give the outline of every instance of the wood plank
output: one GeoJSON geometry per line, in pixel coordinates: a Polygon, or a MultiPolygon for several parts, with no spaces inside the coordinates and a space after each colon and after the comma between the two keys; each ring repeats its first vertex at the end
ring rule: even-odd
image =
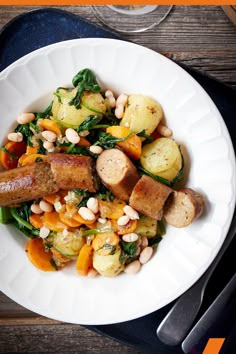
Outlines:
{"type": "Polygon", "coordinates": [[[29,352],[46,353],[54,353],[101,354],[110,354],[111,352],[114,354],[141,354],[141,352],[106,337],[80,326],[76,325],[65,324],[63,325],[41,325],[25,326],[23,325],[1,326],[0,331],[0,352],[3,353],[29,352]]]}

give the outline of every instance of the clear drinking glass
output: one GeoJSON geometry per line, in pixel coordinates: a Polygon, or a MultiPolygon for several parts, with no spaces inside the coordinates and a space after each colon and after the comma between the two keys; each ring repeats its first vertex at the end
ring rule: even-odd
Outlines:
{"type": "Polygon", "coordinates": [[[164,21],[170,12],[173,6],[167,6],[149,5],[145,6],[133,5],[107,5],[105,6],[92,6],[95,15],[101,23],[110,28],[116,31],[123,33],[134,33],[143,32],[148,30],[158,25],[163,21],[164,21]]]}

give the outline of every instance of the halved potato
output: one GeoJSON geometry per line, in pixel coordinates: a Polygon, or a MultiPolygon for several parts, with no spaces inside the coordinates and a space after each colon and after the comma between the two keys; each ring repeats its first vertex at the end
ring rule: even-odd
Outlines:
{"type": "Polygon", "coordinates": [[[135,233],[139,234],[140,236],[144,236],[148,238],[155,237],[157,234],[157,220],[154,219],[147,216],[142,216],[137,222],[137,226],[135,230],[135,233]]]}
{"type": "Polygon", "coordinates": [[[151,135],[163,117],[163,111],[161,105],[155,100],[149,97],[139,94],[133,94],[128,97],[128,101],[125,110],[124,115],[120,123],[120,125],[128,128],[132,131],[136,133],[141,132],[144,128],[147,135],[151,135]]]}
{"type": "Polygon", "coordinates": [[[147,170],[155,175],[165,178],[170,181],[174,179],[178,173],[181,168],[182,164],[182,159],[180,151],[178,146],[176,142],[169,138],[160,138],[149,144],[147,144],[143,147],[141,156],[140,161],[142,166],[147,170]]]}
{"type": "Polygon", "coordinates": [[[124,265],[121,264],[120,261],[121,250],[120,247],[117,247],[116,252],[112,255],[101,255],[96,252],[94,252],[93,257],[93,267],[102,275],[108,277],[114,277],[118,275],[124,269],[124,265]]]}
{"type": "Polygon", "coordinates": [[[70,257],[77,256],[79,253],[82,247],[85,243],[85,238],[76,234],[72,232],[66,232],[66,234],[63,232],[57,232],[53,238],[53,247],[58,251],[65,256],[70,257]]]}
{"type": "Polygon", "coordinates": [[[74,105],[69,105],[70,100],[75,96],[77,89],[68,90],[61,88],[58,91],[59,98],[56,94],[53,101],[52,112],[53,118],[60,123],[65,126],[77,127],[79,125],[90,115],[103,115],[106,109],[105,102],[101,94],[99,93],[85,92],[82,98],[81,103],[81,108],[76,109],[74,105]]]}

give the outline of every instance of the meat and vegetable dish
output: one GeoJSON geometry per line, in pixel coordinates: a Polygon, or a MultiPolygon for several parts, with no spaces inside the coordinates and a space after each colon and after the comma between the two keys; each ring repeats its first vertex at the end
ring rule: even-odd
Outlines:
{"type": "Polygon", "coordinates": [[[184,158],[180,147],[173,137],[172,130],[165,125],[162,107],[155,99],[139,94],[123,94],[115,95],[110,89],[102,90],[94,74],[88,69],[82,69],[72,80],[73,87],[60,87],[55,90],[52,103],[42,112],[24,112],[17,119],[17,125],[14,131],[9,133],[0,153],[0,160],[5,171],[0,173],[0,222],[12,224],[29,238],[26,244],[26,252],[29,259],[38,269],[46,271],[60,270],[70,262],[74,261],[78,275],[93,277],[99,274],[103,276],[113,277],[124,271],[129,274],[137,273],[143,265],[149,261],[165,233],[166,223],[177,228],[188,226],[203,213],[204,199],[198,192],[189,188],[177,189],[178,183],[183,178],[184,166],[184,158]]]}

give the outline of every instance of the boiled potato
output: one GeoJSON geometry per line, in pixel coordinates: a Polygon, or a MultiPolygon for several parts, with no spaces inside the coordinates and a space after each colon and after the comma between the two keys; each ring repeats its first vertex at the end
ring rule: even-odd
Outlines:
{"type": "Polygon", "coordinates": [[[77,256],[85,242],[85,238],[76,234],[72,232],[67,232],[66,234],[62,232],[57,232],[53,238],[53,247],[58,251],[65,256],[77,256]]]}
{"type": "Polygon", "coordinates": [[[141,156],[140,161],[142,166],[147,170],[153,174],[164,178],[170,181],[174,179],[178,173],[181,168],[182,164],[182,159],[180,151],[178,146],[175,141],[169,138],[160,138],[149,144],[147,144],[143,147],[141,156]]]}
{"type": "Polygon", "coordinates": [[[157,220],[151,218],[147,216],[142,216],[137,222],[137,226],[135,230],[135,233],[139,234],[140,236],[144,236],[148,238],[155,237],[157,234],[157,220]]]}
{"type": "Polygon", "coordinates": [[[102,275],[108,277],[114,277],[118,275],[122,270],[123,272],[124,266],[120,262],[121,249],[118,247],[113,255],[100,255],[96,252],[94,252],[93,257],[93,267],[102,275]]]}
{"type": "Polygon", "coordinates": [[[57,121],[61,122],[65,126],[69,126],[76,127],[82,123],[89,115],[101,115],[105,112],[106,108],[104,99],[100,93],[85,92],[82,98],[81,103],[81,108],[76,109],[74,105],[68,105],[69,101],[75,96],[76,92],[76,88],[69,91],[62,88],[58,90],[58,94],[60,95],[60,99],[55,95],[53,102],[52,108],[52,112],[53,118],[57,121]]]}
{"type": "Polygon", "coordinates": [[[128,128],[133,132],[137,133],[145,129],[146,134],[149,135],[153,132],[163,117],[163,111],[161,106],[158,102],[151,98],[140,94],[134,94],[129,96],[126,108],[122,119],[120,125],[128,128]]]}

